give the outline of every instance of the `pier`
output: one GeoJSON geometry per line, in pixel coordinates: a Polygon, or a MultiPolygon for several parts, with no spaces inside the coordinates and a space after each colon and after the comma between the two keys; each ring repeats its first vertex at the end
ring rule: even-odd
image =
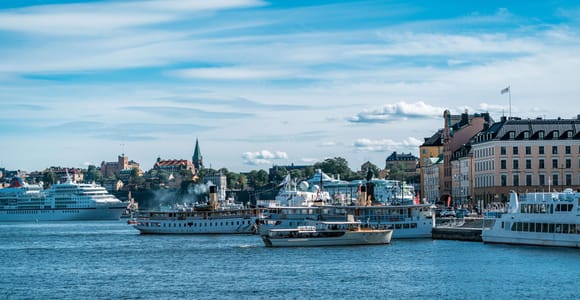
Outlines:
{"type": "Polygon", "coordinates": [[[465,241],[482,242],[481,234],[483,228],[490,228],[496,220],[491,219],[475,218],[470,218],[468,217],[463,219],[445,218],[436,220],[436,224],[432,230],[432,238],[435,240],[454,240],[465,241]]]}

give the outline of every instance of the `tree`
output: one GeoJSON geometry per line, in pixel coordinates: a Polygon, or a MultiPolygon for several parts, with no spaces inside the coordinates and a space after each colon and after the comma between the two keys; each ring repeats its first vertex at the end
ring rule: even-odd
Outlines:
{"type": "Polygon", "coordinates": [[[51,170],[49,170],[45,172],[43,178],[44,185],[45,187],[49,186],[53,184],[57,181],[55,173],[51,170]]]}
{"type": "Polygon", "coordinates": [[[93,165],[89,165],[86,172],[85,177],[85,181],[88,182],[102,182],[103,177],[101,171],[98,169],[93,165]]]}
{"type": "Polygon", "coordinates": [[[369,161],[366,161],[361,167],[360,174],[365,178],[368,171],[369,170],[371,171],[374,178],[378,178],[379,177],[380,169],[375,165],[369,161]]]}
{"type": "Polygon", "coordinates": [[[339,157],[329,158],[322,162],[316,163],[313,168],[320,169],[325,173],[334,175],[338,175],[345,180],[352,180],[353,176],[353,171],[349,168],[348,163],[345,158],[339,157]]]}

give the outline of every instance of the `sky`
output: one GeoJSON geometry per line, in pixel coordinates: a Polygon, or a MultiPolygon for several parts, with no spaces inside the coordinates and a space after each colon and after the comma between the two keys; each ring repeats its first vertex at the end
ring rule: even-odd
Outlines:
{"type": "Polygon", "coordinates": [[[241,172],[269,168],[275,165],[308,165],[338,156],[346,159],[354,171],[368,161],[384,169],[386,159],[393,151],[418,154],[421,143],[443,125],[442,113],[446,108],[455,114],[489,112],[496,121],[507,114],[523,118],[576,118],[580,113],[580,4],[576,1],[355,1],[165,0],[137,1],[3,0],[0,4],[0,166],[12,170],[42,170],[51,166],[84,168],[125,155],[148,171],[158,159],[191,159],[197,138],[206,167],[241,172]],[[499,93],[509,85],[510,93],[499,93]]]}

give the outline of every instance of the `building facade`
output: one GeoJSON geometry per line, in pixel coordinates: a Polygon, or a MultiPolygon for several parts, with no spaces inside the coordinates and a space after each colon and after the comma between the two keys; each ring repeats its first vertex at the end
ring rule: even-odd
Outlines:
{"type": "Polygon", "coordinates": [[[504,118],[500,122],[496,123],[487,130],[481,132],[472,140],[472,147],[474,171],[474,195],[481,207],[486,208],[493,202],[507,202],[509,198],[509,191],[524,192],[549,191],[570,188],[577,190],[580,186],[580,117],[575,119],[530,119],[524,120],[517,118],[504,118]]]}

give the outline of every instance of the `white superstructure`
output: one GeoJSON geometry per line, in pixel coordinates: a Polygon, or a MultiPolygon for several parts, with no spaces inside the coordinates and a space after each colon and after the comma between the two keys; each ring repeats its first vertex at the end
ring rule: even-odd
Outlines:
{"type": "Polygon", "coordinates": [[[563,192],[543,193],[529,193],[519,199],[516,193],[512,191],[508,212],[501,215],[490,229],[483,229],[482,238],[485,243],[495,243],[569,247],[580,248],[580,193],[567,189],[563,192]]]}
{"type": "Polygon", "coordinates": [[[0,221],[61,221],[84,220],[118,220],[128,205],[109,193],[101,186],[94,184],[73,183],[70,179],[65,183],[54,184],[48,190],[44,190],[38,185],[25,185],[20,178],[15,178],[9,188],[0,189],[0,221]]]}

